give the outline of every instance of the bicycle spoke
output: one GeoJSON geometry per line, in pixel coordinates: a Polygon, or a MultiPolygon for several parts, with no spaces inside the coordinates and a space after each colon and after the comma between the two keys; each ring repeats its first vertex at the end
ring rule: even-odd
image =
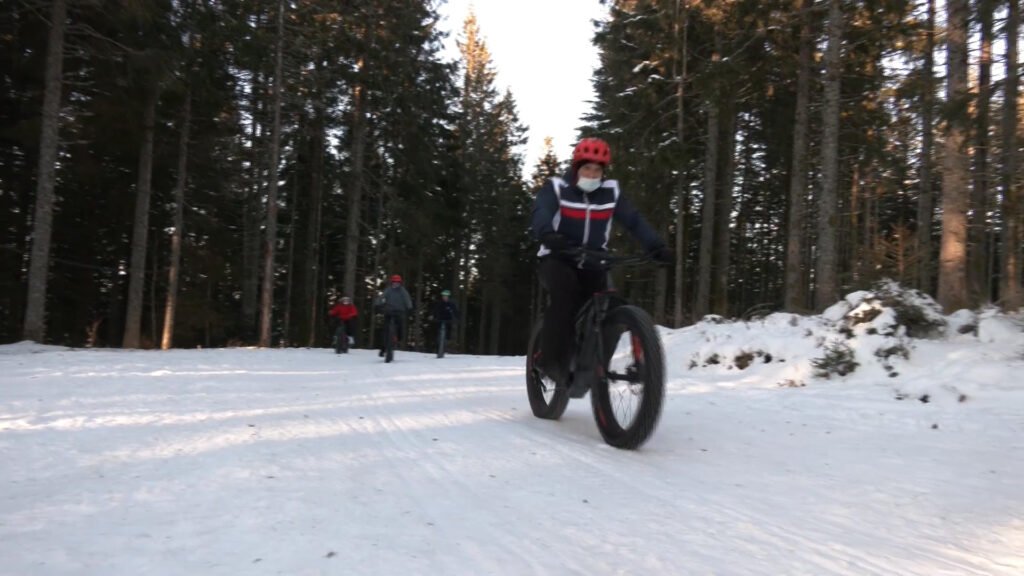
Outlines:
{"type": "Polygon", "coordinates": [[[615,328],[619,335],[616,341],[608,343],[613,347],[606,375],[609,399],[614,418],[622,428],[629,428],[637,416],[639,408],[643,401],[644,381],[644,352],[639,337],[624,326],[619,326],[615,328]]]}

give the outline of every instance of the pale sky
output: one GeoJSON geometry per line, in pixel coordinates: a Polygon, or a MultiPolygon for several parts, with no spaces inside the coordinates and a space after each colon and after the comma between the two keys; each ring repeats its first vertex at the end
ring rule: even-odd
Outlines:
{"type": "Polygon", "coordinates": [[[553,136],[554,149],[560,160],[568,159],[576,138],[576,128],[582,124],[581,116],[589,111],[594,94],[591,84],[592,74],[599,63],[598,50],[591,43],[594,19],[605,20],[607,9],[596,0],[447,0],[440,8],[442,27],[450,33],[445,42],[445,59],[459,59],[456,42],[471,5],[475,11],[480,32],[492,57],[498,90],[511,89],[517,104],[521,122],[528,127],[528,144],[524,151],[524,175],[528,178],[542,152],[544,136],[553,136]]]}

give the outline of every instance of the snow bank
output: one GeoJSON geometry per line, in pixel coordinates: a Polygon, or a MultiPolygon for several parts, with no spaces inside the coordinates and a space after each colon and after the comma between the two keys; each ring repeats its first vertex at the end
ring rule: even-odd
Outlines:
{"type": "Polygon", "coordinates": [[[743,371],[742,385],[768,387],[801,387],[830,380],[862,384],[882,385],[891,389],[896,399],[913,398],[923,402],[939,401],[966,402],[985,390],[1024,390],[1024,385],[1005,379],[1006,363],[1019,363],[1024,369],[1024,321],[989,308],[976,313],[965,309],[946,316],[932,298],[916,290],[902,288],[892,281],[880,282],[873,290],[852,292],[816,317],[777,313],[752,321],[730,321],[711,315],[695,325],[677,330],[662,329],[669,361],[676,370],[721,375],[743,371]],[[935,385],[935,370],[958,375],[935,385]]]}

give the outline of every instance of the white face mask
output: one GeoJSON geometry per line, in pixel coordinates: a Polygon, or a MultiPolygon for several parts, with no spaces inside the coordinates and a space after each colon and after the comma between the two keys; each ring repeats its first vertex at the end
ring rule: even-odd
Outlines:
{"type": "Polygon", "coordinates": [[[598,188],[599,188],[602,182],[601,178],[591,178],[579,177],[578,179],[577,186],[582,190],[587,193],[592,192],[598,188]]]}

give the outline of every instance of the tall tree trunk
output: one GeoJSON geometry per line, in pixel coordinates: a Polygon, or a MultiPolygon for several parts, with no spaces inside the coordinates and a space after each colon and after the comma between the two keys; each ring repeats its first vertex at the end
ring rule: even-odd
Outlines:
{"type": "Polygon", "coordinates": [[[981,49],[978,68],[978,85],[974,137],[974,159],[970,219],[968,234],[968,274],[970,302],[974,305],[990,301],[992,293],[990,272],[987,266],[988,260],[986,256],[989,249],[987,245],[988,212],[990,203],[988,154],[989,146],[992,48],[994,0],[979,0],[977,8],[981,31],[981,49]]]}
{"type": "Polygon", "coordinates": [[[147,91],[143,122],[143,138],[140,149],[136,202],[133,225],[133,235],[130,258],[128,299],[123,348],[138,348],[140,344],[140,335],[144,288],[146,271],[145,266],[147,245],[149,209],[150,205],[156,106],[159,94],[159,89],[155,81],[147,91]]]}
{"type": "MultiPolygon", "coordinates": [[[[658,267],[655,272],[655,294],[653,310],[654,322],[660,325],[667,325],[667,319],[668,280],[667,271],[665,267],[658,267]]],[[[663,237],[669,237],[668,230],[664,230],[663,237]]]]}
{"type": "Polygon", "coordinates": [[[676,0],[675,27],[675,34],[678,44],[676,52],[677,57],[673,64],[673,74],[677,72],[676,67],[680,70],[676,79],[676,131],[680,149],[680,165],[677,169],[676,189],[677,209],[675,231],[675,249],[676,253],[674,297],[674,327],[682,327],[684,320],[684,278],[686,256],[684,238],[686,209],[687,183],[684,148],[685,144],[685,111],[684,107],[685,85],[687,74],[687,53],[688,11],[681,0],[676,0]],[[680,28],[682,32],[682,39],[678,42],[680,28]]]}
{"type": "MultiPolygon", "coordinates": [[[[735,293],[739,301],[730,301],[734,310],[741,313],[759,302],[751,302],[746,296],[750,283],[750,270],[746,267],[747,257],[749,251],[746,247],[746,229],[750,211],[752,183],[755,179],[754,148],[750,138],[743,138],[742,152],[739,156],[742,160],[742,176],[735,203],[739,208],[729,210],[737,212],[735,228],[736,240],[733,244],[736,248],[737,271],[736,276],[738,283],[735,293]]],[[[734,256],[727,256],[726,263],[731,262],[734,256]]]]}
{"type": "Polygon", "coordinates": [[[1006,61],[1004,111],[1002,130],[1003,134],[1003,152],[1004,158],[1001,176],[1003,203],[1002,209],[1004,224],[1000,301],[1004,310],[1017,312],[1024,303],[1021,281],[1021,251],[1024,244],[1024,212],[1021,199],[1020,185],[1016,182],[1018,161],[1017,135],[1018,91],[1019,75],[1018,60],[1019,0],[1008,0],[1008,14],[1006,26],[1006,61]]]}
{"type": "MultiPolygon", "coordinates": [[[[310,281],[306,287],[306,293],[310,318],[307,346],[314,346],[322,312],[321,296],[323,292],[319,284],[320,275],[319,271],[323,202],[325,127],[323,93],[319,90],[315,105],[314,126],[312,138],[311,179],[311,204],[309,212],[310,223],[307,229],[307,271],[312,271],[309,275],[310,281]]],[[[322,72],[318,63],[318,75],[322,72]]],[[[352,293],[346,294],[351,297],[352,293]]]]}
{"type": "MultiPolygon", "coordinates": [[[[374,251],[371,266],[371,270],[379,270],[383,267],[382,260],[382,240],[384,233],[384,219],[378,217],[374,236],[377,240],[374,244],[374,251]]],[[[384,214],[384,194],[382,192],[377,195],[377,214],[384,214]]],[[[376,323],[371,321],[370,326],[370,342],[376,343],[375,335],[376,323]]],[[[368,308],[373,311],[372,300],[371,296],[371,306],[368,308]]],[[[357,222],[362,220],[357,218],[357,222]]]]}
{"type": "MultiPolygon", "coordinates": [[[[501,329],[502,309],[499,299],[493,297],[490,307],[491,318],[489,324],[489,328],[490,334],[489,339],[490,345],[488,353],[494,355],[499,354],[501,329]]],[[[498,288],[495,288],[492,293],[496,292],[498,288]]]]}
{"type": "Polygon", "coordinates": [[[479,312],[479,318],[477,328],[477,336],[475,350],[476,354],[484,354],[486,349],[486,338],[487,312],[492,300],[490,285],[485,285],[481,291],[481,298],[479,312]]]}
{"type": "Polygon", "coordinates": [[[158,234],[150,244],[150,253],[149,260],[152,265],[150,276],[153,280],[149,284],[150,319],[149,324],[150,331],[147,346],[155,346],[158,340],[157,331],[159,328],[158,324],[157,285],[156,278],[158,278],[160,270],[160,261],[159,257],[160,253],[160,237],[158,234]]]}
{"type": "Polygon", "coordinates": [[[812,60],[811,55],[814,40],[811,31],[811,14],[815,0],[803,0],[800,10],[801,26],[800,30],[799,67],[796,98],[792,166],[790,180],[784,291],[784,309],[793,312],[801,312],[807,310],[807,281],[803,256],[806,221],[807,171],[806,159],[810,104],[810,83],[812,60]]]}
{"type": "MultiPolygon", "coordinates": [[[[361,234],[361,213],[360,206],[363,192],[365,145],[365,123],[363,95],[364,86],[357,81],[352,90],[352,113],[351,142],[352,172],[349,190],[349,202],[346,235],[345,260],[345,267],[343,281],[344,292],[350,294],[354,292],[355,288],[359,242],[361,234]]],[[[360,59],[359,70],[365,64],[360,59]]]]}
{"type": "Polygon", "coordinates": [[[461,321],[458,324],[458,339],[460,350],[465,351],[469,350],[467,339],[469,320],[469,300],[470,284],[469,280],[472,276],[465,271],[469,267],[468,258],[470,237],[466,236],[460,241],[456,261],[458,264],[458,268],[456,272],[456,278],[460,280],[460,285],[465,287],[460,292],[461,299],[459,303],[459,308],[461,321]]]}
{"type": "Polygon", "coordinates": [[[190,129],[191,115],[191,90],[187,88],[183,109],[183,118],[178,150],[179,156],[178,160],[177,181],[174,193],[175,203],[174,222],[174,229],[171,240],[171,251],[168,272],[168,287],[164,315],[163,332],[161,342],[161,349],[166,350],[172,347],[173,341],[174,327],[179,285],[179,272],[181,260],[181,248],[183,236],[185,192],[187,177],[188,142],[190,129]]]}
{"type": "Polygon", "coordinates": [[[277,205],[280,133],[280,117],[282,84],[284,19],[285,0],[278,0],[277,31],[273,96],[273,116],[268,175],[269,181],[268,185],[266,235],[264,242],[264,257],[260,310],[260,324],[259,347],[271,347],[271,334],[273,310],[273,295],[275,278],[274,265],[277,237],[277,205]]]}
{"type": "MultiPolygon", "coordinates": [[[[707,134],[705,154],[704,198],[702,208],[701,234],[699,250],[697,295],[694,307],[694,319],[699,320],[710,311],[710,293],[713,259],[715,212],[718,203],[716,198],[718,191],[717,178],[719,143],[719,104],[713,97],[706,100],[707,108],[707,134]]],[[[712,62],[716,63],[721,59],[717,50],[712,56],[712,62]]]]}
{"type": "Polygon", "coordinates": [[[61,100],[64,36],[67,6],[65,0],[54,0],[51,9],[51,26],[48,41],[44,94],[41,123],[40,146],[32,236],[32,245],[27,287],[28,287],[23,332],[23,339],[44,342],[46,327],[46,301],[52,233],[53,211],[55,200],[56,160],[59,143],[60,104],[61,100]]]}
{"type": "MultiPolygon", "coordinates": [[[[254,343],[257,339],[257,315],[260,283],[259,260],[260,246],[260,205],[263,192],[263,184],[262,166],[264,157],[259,143],[263,140],[265,130],[261,129],[264,116],[262,95],[264,84],[257,70],[253,75],[253,86],[250,96],[251,124],[250,129],[250,171],[251,185],[247,187],[242,203],[243,217],[242,271],[243,277],[242,287],[241,322],[242,339],[248,343],[254,343]]],[[[262,26],[262,14],[257,14],[256,27],[262,26]]]]}
{"type": "Polygon", "coordinates": [[[283,333],[282,344],[286,346],[291,346],[293,342],[298,340],[298,338],[293,338],[291,322],[294,286],[296,274],[295,260],[296,232],[296,214],[292,210],[288,230],[288,236],[287,240],[288,250],[288,255],[285,267],[287,271],[287,275],[282,335],[283,333]]]}
{"type": "Polygon", "coordinates": [[[934,197],[932,177],[933,127],[934,96],[935,92],[934,66],[935,32],[935,0],[927,0],[926,40],[922,74],[923,78],[921,155],[919,172],[920,182],[920,189],[917,214],[916,249],[919,258],[917,266],[917,288],[930,294],[932,286],[932,227],[934,216],[934,197]]]}
{"type": "Polygon", "coordinates": [[[418,350],[426,350],[422,326],[420,319],[425,317],[429,317],[430,311],[429,307],[424,300],[425,287],[426,283],[424,277],[424,261],[423,251],[418,251],[416,261],[416,276],[415,274],[416,288],[414,298],[414,304],[417,308],[417,312],[413,318],[409,331],[417,345],[418,350]]]}
{"type": "Polygon", "coordinates": [[[967,239],[967,210],[969,202],[968,185],[968,158],[966,154],[968,123],[968,83],[967,26],[968,0],[947,0],[947,111],[943,163],[942,208],[942,231],[938,294],[938,301],[948,313],[968,306],[966,257],[967,239]]]}
{"type": "Polygon", "coordinates": [[[714,272],[711,279],[711,299],[713,312],[725,316],[730,316],[729,310],[728,291],[730,271],[731,218],[732,214],[736,148],[735,144],[737,127],[734,96],[731,92],[725,102],[724,108],[726,112],[719,140],[722,150],[719,155],[720,169],[716,179],[719,189],[716,197],[713,268],[714,272]]]}
{"type": "Polygon", "coordinates": [[[841,46],[843,29],[843,16],[840,0],[829,0],[828,29],[828,44],[825,56],[825,75],[823,121],[822,164],[822,191],[819,204],[816,265],[815,274],[815,308],[821,310],[838,300],[838,261],[837,238],[839,231],[838,213],[839,199],[839,170],[838,159],[840,103],[840,83],[842,68],[841,46]]]}

